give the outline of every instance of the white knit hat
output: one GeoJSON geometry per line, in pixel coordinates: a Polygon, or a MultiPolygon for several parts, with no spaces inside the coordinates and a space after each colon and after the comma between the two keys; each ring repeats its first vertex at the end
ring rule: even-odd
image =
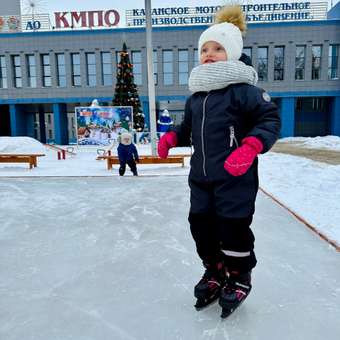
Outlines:
{"type": "Polygon", "coordinates": [[[243,41],[241,32],[239,28],[235,25],[231,23],[227,22],[223,22],[211,26],[202,33],[199,39],[198,46],[198,52],[200,56],[202,46],[209,41],[214,41],[218,43],[223,46],[227,54],[227,60],[238,60],[242,54],[243,46],[243,41]]]}
{"type": "Polygon", "coordinates": [[[126,145],[130,145],[132,142],[132,138],[131,134],[127,132],[123,132],[120,137],[120,140],[121,144],[126,145]]]}

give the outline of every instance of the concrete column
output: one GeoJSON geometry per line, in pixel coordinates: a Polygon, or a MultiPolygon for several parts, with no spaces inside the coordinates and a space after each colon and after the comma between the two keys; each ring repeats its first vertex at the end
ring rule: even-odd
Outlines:
{"type": "Polygon", "coordinates": [[[26,136],[27,134],[27,124],[25,114],[24,114],[22,106],[20,106],[16,104],[11,104],[9,105],[10,113],[10,118],[11,136],[26,136]]]}
{"type": "Polygon", "coordinates": [[[46,138],[46,127],[45,116],[44,107],[42,104],[38,106],[39,125],[40,139],[41,143],[46,143],[47,139],[46,138]]]}
{"type": "Polygon", "coordinates": [[[68,144],[67,114],[66,105],[67,104],[63,104],[55,103],[57,104],[53,104],[54,123],[55,135],[55,140],[56,144],[60,144],[63,145],[68,144]]]}
{"type": "Polygon", "coordinates": [[[330,128],[332,136],[333,135],[340,136],[340,96],[337,96],[333,98],[331,114],[330,120],[331,124],[330,128]]]}
{"type": "Polygon", "coordinates": [[[281,133],[281,137],[290,137],[294,136],[295,124],[295,101],[294,97],[289,97],[285,98],[282,98],[281,103],[281,120],[282,124],[281,133]]]}

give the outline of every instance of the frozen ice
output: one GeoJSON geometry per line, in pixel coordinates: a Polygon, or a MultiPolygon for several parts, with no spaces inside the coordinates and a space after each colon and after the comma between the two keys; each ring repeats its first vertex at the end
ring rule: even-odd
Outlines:
{"type": "Polygon", "coordinates": [[[91,340],[172,340],[176,339],[189,340],[273,340],[313,340],[336,339],[340,333],[340,254],[281,207],[259,191],[253,229],[255,234],[258,264],[253,274],[253,290],[244,304],[227,319],[221,321],[218,303],[198,313],[194,308],[193,287],[202,275],[203,269],[195,251],[187,220],[189,205],[189,192],[186,175],[164,176],[143,177],[51,178],[0,178],[0,339],[9,340],[91,340]]]}

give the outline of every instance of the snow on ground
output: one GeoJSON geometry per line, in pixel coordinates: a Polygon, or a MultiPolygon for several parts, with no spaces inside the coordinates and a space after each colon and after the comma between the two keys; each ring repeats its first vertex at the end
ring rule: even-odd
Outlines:
{"type": "MultiPolygon", "coordinates": [[[[340,245],[340,165],[336,166],[312,161],[305,158],[270,152],[260,156],[260,186],[293,211],[329,238],[335,241],[340,245]]],[[[118,166],[114,166],[112,171],[106,170],[106,162],[96,160],[97,154],[97,147],[75,147],[76,156],[67,156],[67,160],[58,160],[56,151],[45,147],[37,141],[32,141],[31,149],[28,141],[14,139],[10,141],[4,137],[0,137],[0,153],[10,153],[12,147],[13,152],[21,153],[34,151],[41,154],[41,147],[46,156],[38,158],[38,167],[30,171],[27,164],[0,164],[0,177],[22,177],[57,176],[65,177],[72,176],[118,176],[118,166]]],[[[189,158],[186,158],[186,165],[183,169],[179,164],[159,165],[138,165],[139,176],[187,175],[189,171],[189,158]]],[[[307,147],[320,148],[335,150],[340,150],[340,137],[332,136],[327,137],[305,138],[285,138],[280,142],[298,142],[307,147]]],[[[191,148],[174,148],[169,154],[191,154],[191,148]]],[[[139,154],[151,154],[150,145],[138,145],[139,154]]],[[[128,168],[125,176],[132,176],[128,168]]],[[[112,153],[116,154],[115,147],[112,153]]]]}
{"type": "Polygon", "coordinates": [[[312,148],[317,149],[324,149],[336,151],[340,151],[340,137],[338,136],[327,136],[325,137],[291,137],[283,138],[279,141],[282,142],[291,142],[295,143],[298,142],[300,147],[312,148]]]}
{"type": "Polygon", "coordinates": [[[269,152],[269,153],[261,156],[259,164],[260,186],[267,192],[271,194],[282,203],[319,230],[330,239],[336,241],[339,246],[340,244],[340,165],[336,166],[313,161],[305,158],[289,155],[269,152]]]}

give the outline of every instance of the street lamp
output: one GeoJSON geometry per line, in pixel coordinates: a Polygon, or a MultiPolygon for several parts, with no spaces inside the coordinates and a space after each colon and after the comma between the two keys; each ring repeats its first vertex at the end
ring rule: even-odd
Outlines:
{"type": "Polygon", "coordinates": [[[151,148],[152,156],[157,156],[157,144],[156,121],[155,95],[154,75],[153,68],[153,63],[152,56],[153,58],[152,35],[152,29],[151,6],[151,0],[145,0],[145,8],[146,30],[146,42],[147,56],[148,86],[149,108],[150,125],[151,141],[151,148]]]}

